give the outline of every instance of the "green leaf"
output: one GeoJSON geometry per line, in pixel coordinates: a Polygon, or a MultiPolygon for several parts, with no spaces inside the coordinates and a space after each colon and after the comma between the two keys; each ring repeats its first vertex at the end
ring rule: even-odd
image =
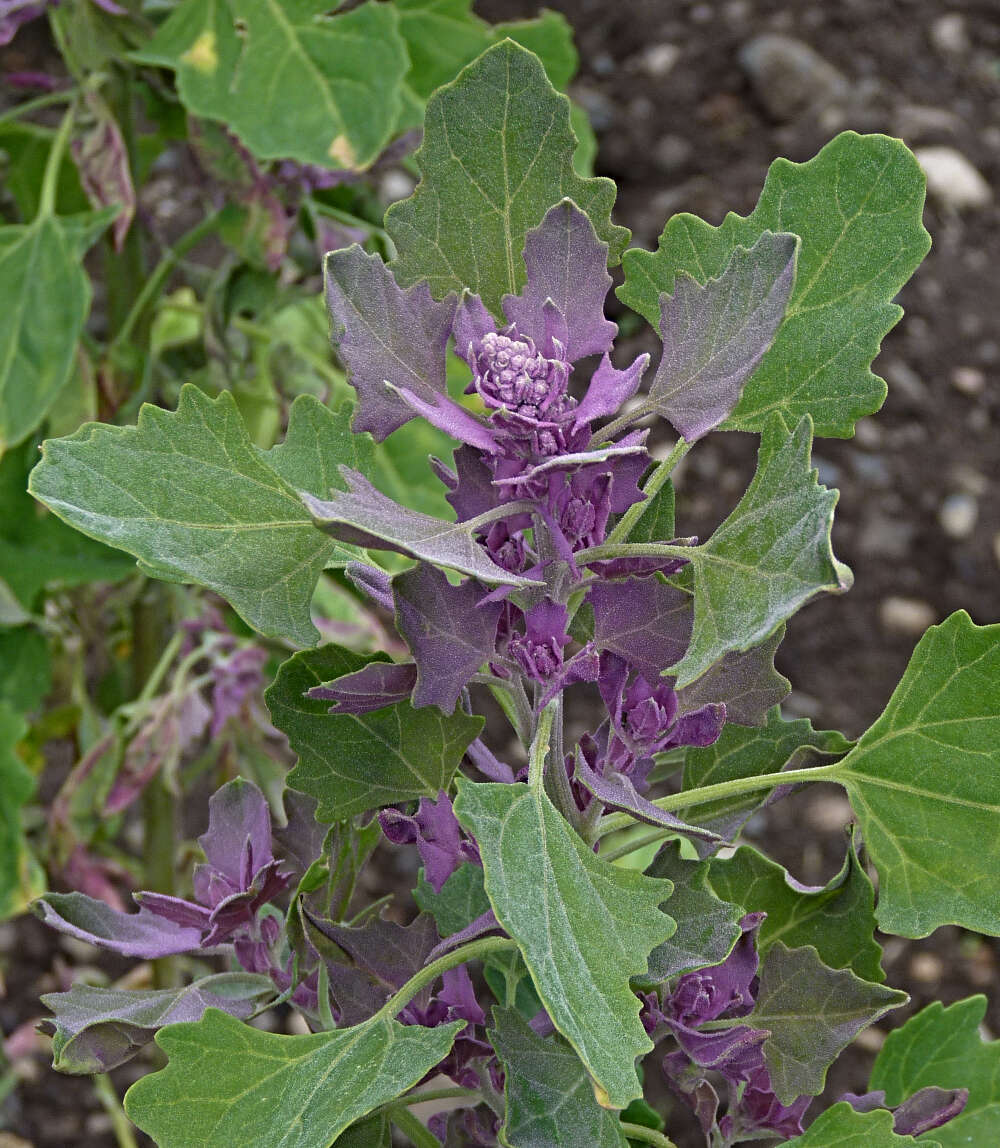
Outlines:
{"type": "Polygon", "coordinates": [[[718,896],[742,905],[746,911],[768,913],[758,935],[758,951],[763,955],[779,939],[790,948],[812,944],[825,964],[835,969],[850,968],[862,979],[882,983],[886,978],[880,964],[882,949],[873,937],[875,927],[873,887],[858,858],[853,844],[849,844],[842,869],[825,886],[807,887],[793,880],[784,868],[749,845],[742,846],[729,858],[712,860],[709,882],[718,896]]]}
{"type": "Polygon", "coordinates": [[[310,396],[300,396],[292,406],[286,444],[264,453],[252,443],[231,395],[225,391],[213,400],[192,385],[186,385],[175,413],[144,405],[135,428],[89,424],[68,438],[48,441],[43,448],[43,460],[32,472],[29,490],[77,530],[134,554],[146,571],[158,577],[200,584],[224,596],[247,622],[262,633],[310,645],[317,639],[308,606],[320,572],[338,560],[338,547],[313,526],[297,488],[326,490],[338,462],[371,458],[368,444],[347,433],[347,412],[331,413],[310,396]],[[329,458],[329,452],[352,451],[348,458],[329,458]]]}
{"type": "Polygon", "coordinates": [[[129,1117],[162,1148],[233,1148],[328,1148],[347,1127],[418,1082],[450,1049],[461,1022],[433,1028],[401,1025],[381,1015],[352,1028],[297,1037],[260,1031],[212,1008],[200,1021],[169,1026],[155,1037],[170,1059],[167,1067],[140,1080],[127,1093],[124,1104],[129,1117]]]}
{"type": "Polygon", "coordinates": [[[68,527],[54,515],[42,510],[26,491],[29,473],[37,458],[37,452],[31,440],[6,453],[0,463],[0,568],[5,582],[28,611],[35,609],[40,591],[50,583],[72,586],[92,581],[118,580],[134,571],[134,564],[128,557],[87,537],[76,530],[68,527]]]}
{"type": "Polygon", "coordinates": [[[651,504],[630,532],[628,538],[629,543],[664,542],[673,540],[675,531],[675,491],[671,480],[669,478],[653,497],[651,504]]]}
{"type": "Polygon", "coordinates": [[[885,1091],[887,1104],[895,1106],[923,1087],[966,1088],[970,1094],[963,1114],[933,1132],[943,1148],[1000,1143],[1000,1040],[985,1042],[980,1035],[980,1026],[986,1013],[987,999],[979,994],[946,1007],[940,1002],[934,1002],[889,1034],[874,1063],[869,1089],[885,1091]]]}
{"type": "Polygon", "coordinates": [[[428,102],[423,143],[415,158],[423,177],[412,197],[389,208],[385,223],[399,253],[392,266],[398,281],[405,286],[426,278],[435,297],[466,288],[479,294],[488,308],[498,316],[502,294],[518,292],[526,277],[522,253],[527,232],[539,224],[550,206],[569,196],[589,215],[599,237],[608,244],[611,263],[618,263],[628,232],[609,221],[615,190],[610,179],[581,179],[573,169],[574,138],[570,128],[568,99],[555,91],[537,57],[509,40],[492,47],[461,73],[454,82],[437,91],[428,102]]]}
{"type": "Polygon", "coordinates": [[[27,734],[27,726],[23,718],[4,703],[0,703],[0,920],[21,912],[33,898],[39,896],[44,889],[44,875],[28,848],[22,828],[21,811],[35,791],[34,779],[16,752],[17,743],[27,734]]]}
{"type": "Polygon", "coordinates": [[[391,1123],[387,1109],[352,1125],[341,1134],[336,1142],[337,1148],[391,1148],[391,1123]]]}
{"type": "Polygon", "coordinates": [[[811,424],[806,416],[789,435],[779,416],[772,416],[762,434],[756,474],[739,504],[706,542],[687,551],[694,569],[695,604],[692,637],[684,657],[670,671],[680,688],[695,680],[730,651],[744,650],[761,643],[816,593],[844,591],[851,573],[834,559],[830,539],[833,511],[839,493],[820,486],[810,464],[811,424]]]}
{"type": "Polygon", "coordinates": [[[486,891],[498,920],[519,945],[537,991],[555,1026],[571,1044],[593,1078],[601,1104],[619,1109],[642,1094],[635,1069],[635,1059],[653,1048],[639,1020],[639,1001],[628,985],[631,977],[646,974],[649,952],[672,934],[676,923],[658,909],[671,893],[671,884],[602,862],[555,809],[545,794],[520,784],[476,784],[459,777],[455,811],[461,823],[478,841],[484,867],[486,891]]]}
{"type": "MultiPolygon", "coordinates": [[[[839,1102],[824,1112],[814,1121],[805,1134],[788,1142],[789,1148],[875,1148],[902,1148],[919,1145],[923,1148],[942,1148],[937,1142],[921,1137],[919,1141],[910,1136],[899,1136],[893,1130],[893,1115],[883,1109],[860,1114],[846,1102],[839,1102]]],[[[939,1135],[940,1130],[935,1130],[935,1136],[939,1135]]]]}
{"type": "Polygon", "coordinates": [[[505,1071],[506,1118],[500,1133],[500,1142],[512,1148],[573,1148],[584,1143],[590,1148],[626,1148],[617,1114],[601,1107],[596,1101],[589,1075],[572,1048],[557,1034],[545,1039],[537,1035],[515,1009],[493,1009],[493,1028],[487,1033],[505,1071]]]}
{"type": "MultiPolygon", "coordinates": [[[[46,163],[55,133],[52,129],[23,121],[8,121],[0,124],[0,145],[7,158],[3,180],[5,189],[12,197],[22,220],[32,220],[38,213],[46,163]]],[[[57,215],[88,212],[89,203],[81,186],[76,166],[72,163],[61,163],[57,179],[55,210],[57,215]]]]}
{"type": "Polygon", "coordinates": [[[168,17],[149,44],[131,57],[139,62],[174,69],[181,101],[194,114],[223,122],[261,159],[292,159],[329,168],[364,168],[377,157],[391,136],[400,112],[402,81],[408,67],[406,48],[399,34],[395,5],[368,3],[328,19],[322,15],[332,6],[322,0],[298,0],[293,5],[279,0],[186,0],[168,17]]]}
{"type": "Polygon", "coordinates": [[[855,420],[879,409],[886,395],[885,383],[869,371],[884,336],[903,314],[893,299],[928,251],[931,239],[921,224],[925,182],[917,161],[899,139],[845,132],[825,146],[815,158],[800,165],[780,158],[771,165],[758,205],[747,218],[729,214],[718,229],[687,213],[668,221],[655,254],[632,249],[624,257],[625,279],[618,296],[656,327],[659,321],[659,295],[672,292],[677,273],[687,273],[702,283],[719,275],[737,246],[750,246],[766,230],[795,233],[802,238],[796,287],[774,343],[745,389],[725,428],[763,431],[772,412],[780,411],[791,425],[809,413],[819,436],[851,437],[855,420]]]}
{"type": "Polygon", "coordinates": [[[709,886],[709,863],[684,860],[681,856],[679,841],[666,844],[646,871],[649,876],[668,880],[674,885],[669,907],[677,922],[677,933],[653,951],[649,959],[648,975],[636,979],[655,985],[681,973],[720,963],[725,960],[742,934],[738,922],[744,914],[743,902],[730,903],[716,895],[709,886]]]}
{"type": "Polygon", "coordinates": [[[421,871],[413,895],[418,907],[433,916],[441,936],[446,937],[458,932],[490,909],[490,904],[485,892],[483,870],[477,865],[465,862],[449,876],[442,886],[440,893],[436,893],[421,871]]]}
{"type": "Polygon", "coordinates": [[[416,710],[406,701],[361,715],[329,714],[329,702],[304,697],[306,690],[357,670],[374,660],[388,660],[382,655],[369,660],[331,644],[295,655],[283,664],[265,696],[274,724],[285,734],[300,760],[288,778],[288,785],[317,799],[319,806],[316,815],[320,821],[341,820],[367,810],[423,796],[435,797],[448,787],[465,750],[482,729],[483,719],[458,712],[446,716],[434,706],[416,710]]]}
{"type": "Polygon", "coordinates": [[[507,37],[534,54],[540,59],[553,86],[560,91],[565,92],[579,65],[579,58],[573,40],[573,31],[564,14],[543,8],[539,15],[532,19],[507,21],[496,24],[492,30],[494,40],[499,42],[507,37]]]}
{"type": "Polygon", "coordinates": [[[827,1068],[861,1029],[908,1000],[907,993],[862,980],[848,969],[834,970],[824,964],[813,946],[790,949],[778,940],[763,959],[755,1008],[745,1022],[752,1027],[770,1032],[763,1045],[764,1058],[777,1099],[787,1106],[799,1095],[817,1095],[823,1090],[827,1068]]]}
{"type": "Polygon", "coordinates": [[[1000,625],[977,627],[963,610],[925,632],[882,716],[864,734],[853,751],[836,766],[834,779],[845,786],[861,825],[866,846],[879,874],[878,923],[884,931],[910,937],[923,937],[940,925],[952,923],[992,935],[1000,935],[1000,835],[996,832],[1000,806],[1000,625]]]}
{"type": "Polygon", "coordinates": [[[35,709],[43,700],[51,687],[52,666],[48,643],[42,633],[33,626],[22,625],[17,627],[0,629],[0,706],[6,705],[18,713],[25,714],[35,709]]]}
{"type": "Polygon", "coordinates": [[[42,214],[29,225],[0,227],[0,291],[7,302],[0,312],[0,455],[24,439],[40,425],[72,373],[77,344],[90,308],[91,288],[81,259],[96,237],[86,221],[99,222],[102,231],[115,212],[75,219],[42,214]]]}

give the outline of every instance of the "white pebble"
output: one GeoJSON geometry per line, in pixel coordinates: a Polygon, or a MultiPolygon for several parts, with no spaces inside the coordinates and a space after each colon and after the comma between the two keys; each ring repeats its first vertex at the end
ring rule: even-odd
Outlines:
{"type": "Polygon", "coordinates": [[[985,385],[985,374],[976,367],[961,366],[955,368],[951,374],[951,383],[954,388],[964,394],[974,396],[981,394],[985,385]]]}
{"type": "Polygon", "coordinates": [[[978,504],[975,498],[967,493],[957,493],[948,496],[943,502],[939,511],[939,521],[946,534],[955,539],[963,539],[969,537],[974,530],[978,515],[978,504]]]}
{"type": "Polygon", "coordinates": [[[892,632],[914,636],[920,635],[937,620],[936,612],[930,604],[923,600],[898,596],[889,596],[880,603],[879,612],[880,622],[885,630],[892,632]]]}
{"type": "Polygon", "coordinates": [[[947,147],[929,147],[916,149],[914,153],[927,178],[928,191],[943,205],[957,210],[980,207],[989,204],[992,198],[992,189],[987,181],[968,159],[955,149],[947,147]]]}

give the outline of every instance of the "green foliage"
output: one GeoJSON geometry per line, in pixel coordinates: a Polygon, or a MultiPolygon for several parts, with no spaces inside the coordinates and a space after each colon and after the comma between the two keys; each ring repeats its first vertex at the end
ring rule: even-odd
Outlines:
{"type": "Polygon", "coordinates": [[[737,246],[749,246],[766,230],[794,233],[802,238],[796,286],[778,335],[725,426],[732,429],[763,431],[773,411],[779,411],[790,426],[810,414],[818,436],[851,437],[856,419],[879,409],[886,395],[885,385],[869,368],[884,336],[903,314],[893,299],[928,251],[931,239],[921,224],[925,182],[918,163],[900,139],[844,131],[805,164],[778,159],[771,166],[757,207],[747,218],[729,214],[718,229],[685,212],[669,220],[655,253],[632,250],[624,257],[625,281],[619,298],[657,327],[661,292],[673,293],[676,274],[684,272],[703,283],[720,274],[737,246]]]}
{"type": "Polygon", "coordinates": [[[18,756],[16,747],[27,732],[27,726],[23,718],[5,703],[0,701],[0,920],[23,911],[29,902],[44,890],[44,877],[29,849],[22,828],[22,809],[34,793],[35,785],[34,778],[18,756]]]}
{"type": "Polygon", "coordinates": [[[858,1114],[847,1102],[840,1102],[821,1114],[802,1137],[797,1137],[788,1143],[796,1148],[904,1148],[918,1144],[925,1148],[943,1148],[937,1141],[921,1137],[919,1141],[910,1136],[899,1136],[893,1130],[893,1118],[891,1113],[881,1110],[858,1114]]]}
{"type": "Polygon", "coordinates": [[[414,890],[414,898],[419,908],[433,916],[442,937],[447,937],[458,932],[489,910],[490,906],[484,887],[483,870],[478,866],[466,861],[449,876],[442,886],[440,893],[436,893],[422,873],[414,890]]]}

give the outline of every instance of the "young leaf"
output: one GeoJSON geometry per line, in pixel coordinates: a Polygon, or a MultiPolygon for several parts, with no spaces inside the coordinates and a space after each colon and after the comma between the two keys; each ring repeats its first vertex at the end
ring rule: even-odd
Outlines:
{"type": "Polygon", "coordinates": [[[413,895],[419,908],[433,916],[441,937],[447,937],[459,932],[490,909],[490,903],[485,893],[483,871],[480,867],[469,862],[465,862],[447,878],[439,893],[435,892],[422,870],[413,895]]]}
{"type": "Polygon", "coordinates": [[[502,1142],[515,1148],[573,1148],[584,1143],[590,1148],[626,1148],[617,1113],[601,1107],[596,1101],[589,1076],[575,1053],[557,1033],[545,1039],[538,1036],[516,1009],[497,1009],[493,1011],[493,1028],[487,1033],[505,1071],[506,1118],[501,1132],[502,1142]]]}
{"type": "Polygon", "coordinates": [[[646,871],[649,876],[670,880],[674,887],[670,902],[671,911],[678,922],[677,933],[650,953],[648,976],[637,979],[653,985],[659,984],[676,975],[724,961],[741,935],[739,922],[744,914],[743,906],[720,899],[708,885],[709,864],[682,860],[678,842],[670,842],[660,852],[646,871]]]}
{"type": "Polygon", "coordinates": [[[288,778],[289,785],[319,800],[316,817],[323,821],[341,820],[366,810],[423,796],[435,797],[448,787],[465,750],[482,726],[482,719],[457,712],[447,717],[433,706],[415,711],[407,701],[364,714],[329,714],[329,702],[304,697],[308,689],[357,670],[371,661],[330,644],[316,650],[303,652],[285,662],[265,696],[274,723],[286,736],[300,760],[288,778]]]}
{"type": "Polygon", "coordinates": [[[865,733],[853,751],[836,766],[836,780],[846,787],[881,882],[876,916],[883,931],[911,937],[923,937],[942,924],[952,923],[992,935],[1000,935],[997,873],[1000,868],[1000,838],[996,830],[1000,806],[1000,625],[977,627],[963,610],[925,632],[882,716],[865,733]]]}
{"type": "Polygon", "coordinates": [[[611,651],[628,661],[652,684],[666,668],[676,662],[686,649],[691,630],[690,596],[678,588],[649,577],[597,582],[589,591],[588,600],[593,609],[594,621],[593,637],[598,649],[611,651]]]}
{"type": "MultiPolygon", "coordinates": [[[[322,489],[334,473],[327,453],[331,444],[348,445],[347,413],[333,414],[307,395],[299,397],[292,406],[287,444],[267,454],[252,443],[231,395],[224,391],[214,400],[192,385],[186,385],[175,413],[144,405],[135,428],[88,424],[70,437],[46,442],[41,463],[31,472],[30,492],[76,529],[135,555],[144,569],[158,577],[198,583],[224,596],[249,624],[261,632],[310,645],[317,639],[308,608],[319,573],[336,558],[337,547],[315,529],[295,487],[281,475],[285,471],[308,489],[322,489]],[[303,455],[311,455],[314,467],[302,467],[303,455]]],[[[347,458],[354,463],[371,456],[362,439],[347,458]]]]}
{"type": "Polygon", "coordinates": [[[669,478],[653,496],[652,503],[629,533],[628,541],[633,543],[656,542],[667,542],[675,537],[675,493],[672,481],[669,478]]]}
{"type": "MultiPolygon", "coordinates": [[[[909,1148],[943,1148],[940,1143],[922,1136],[919,1141],[910,1136],[899,1136],[893,1130],[893,1114],[883,1109],[863,1113],[858,1112],[845,1101],[834,1105],[819,1116],[804,1134],[788,1142],[789,1148],[909,1148]]],[[[935,1137],[939,1136],[941,1130],[935,1130],[935,1137]]]]}
{"type": "Polygon", "coordinates": [[[657,325],[660,294],[673,292],[677,274],[685,273],[704,283],[720,274],[738,245],[749,246],[767,230],[794,233],[802,238],[796,285],[778,335],[725,426],[731,429],[763,431],[771,412],[780,411],[791,426],[810,414],[820,436],[851,437],[855,420],[880,408],[886,394],[885,384],[868,369],[884,336],[903,313],[892,300],[926,254],[931,240],[921,223],[925,182],[917,161],[900,140],[845,132],[824,147],[814,159],[800,165],[780,158],[771,165],[758,205],[747,218],[729,214],[718,229],[687,213],[669,220],[655,253],[632,250],[624,257],[625,283],[618,291],[621,300],[657,325]]]}
{"type": "Polygon", "coordinates": [[[791,684],[774,666],[775,653],[784,635],[784,626],[780,626],[770,638],[746,651],[728,653],[696,681],[678,691],[678,717],[709,704],[725,703],[727,721],[745,726],[764,727],[771,709],[784,699],[790,691],[791,684]]]}
{"type": "Polygon", "coordinates": [[[689,443],[697,440],[719,425],[737,404],[744,386],[771,345],[781,323],[795,279],[797,236],[764,231],[751,248],[737,247],[721,275],[702,285],[686,273],[678,275],[672,297],[660,295],[659,331],[664,349],[648,395],[636,412],[661,414],[689,443]]]}
{"type": "Polygon", "coordinates": [[[43,995],[40,1001],[55,1014],[51,1022],[45,1022],[53,1037],[53,1067],[62,1072],[80,1074],[107,1072],[130,1059],[152,1040],[159,1029],[170,1024],[198,1020],[210,1006],[244,1020],[278,994],[270,977],[242,972],[211,974],[185,987],[157,990],[125,990],[96,987],[81,983],[74,984],[69,991],[43,995]]]}
{"type": "Polygon", "coordinates": [[[920,1089],[931,1086],[968,1089],[968,1103],[960,1115],[932,1133],[942,1148],[994,1144],[1000,1134],[1000,1040],[985,1042],[980,1035],[980,1027],[985,1015],[987,1002],[985,997],[978,995],[946,1007],[940,1002],[934,1002],[889,1034],[875,1061],[869,1086],[873,1090],[884,1090],[887,1104],[895,1106],[920,1089]]]}
{"type": "Polygon", "coordinates": [[[353,1028],[293,1037],[260,1031],[212,1008],[198,1022],[174,1025],[159,1032],[156,1039],[170,1059],[167,1067],[140,1080],[126,1093],[125,1108],[131,1120],[162,1148],[233,1148],[327,1148],[351,1124],[415,1084],[449,1052],[461,1021],[435,1028],[405,1026],[379,1015],[353,1028]]]}
{"type": "Polygon", "coordinates": [[[45,418],[71,374],[78,341],[90,308],[91,286],[82,264],[83,255],[113,218],[115,210],[82,217],[59,217],[43,213],[29,225],[0,227],[0,292],[8,303],[0,312],[0,344],[4,349],[0,369],[0,455],[27,437],[45,418]]]}
{"type": "Polygon", "coordinates": [[[402,81],[409,65],[394,6],[370,3],[331,18],[323,18],[331,6],[323,0],[306,0],[290,6],[267,0],[185,0],[164,22],[150,43],[132,57],[140,62],[174,69],[181,101],[194,114],[225,123],[261,159],[293,159],[318,166],[361,169],[373,161],[387,143],[399,115],[402,81]]]}
{"type": "Polygon", "coordinates": [[[611,263],[618,263],[629,233],[609,221],[615,186],[607,179],[581,179],[572,168],[575,142],[569,123],[569,101],[554,90],[538,58],[509,40],[490,48],[450,84],[434,93],[427,105],[423,144],[415,158],[423,177],[412,197],[389,208],[385,225],[399,252],[392,269],[404,286],[425,279],[436,297],[466,288],[479,295],[494,316],[499,316],[502,295],[516,294],[527,280],[522,255],[527,232],[538,225],[549,208],[568,196],[589,216],[600,239],[608,243],[611,263]]]}
{"type": "Polygon", "coordinates": [[[658,910],[671,892],[670,883],[610,865],[597,858],[543,794],[518,784],[475,784],[459,778],[455,812],[465,828],[477,839],[484,865],[486,893],[501,925],[518,943],[536,989],[555,1026],[572,1045],[592,1077],[602,1105],[621,1108],[642,1094],[635,1071],[635,1059],[653,1047],[639,1020],[639,1001],[628,985],[629,978],[646,973],[649,952],[674,932],[674,921],[658,910]]]}
{"type": "Polygon", "coordinates": [[[0,703],[0,920],[23,911],[27,904],[44,889],[44,875],[29,850],[22,828],[21,811],[34,792],[34,779],[17,754],[15,746],[27,734],[27,726],[23,718],[5,703],[0,703]]]}
{"type": "Polygon", "coordinates": [[[710,884],[718,896],[738,903],[748,911],[768,913],[759,931],[758,950],[762,956],[779,939],[790,948],[813,945],[824,963],[834,969],[849,968],[863,979],[881,983],[886,978],[880,964],[881,948],[873,937],[875,927],[873,886],[859,861],[853,844],[849,844],[843,867],[825,886],[809,887],[796,882],[783,867],[748,845],[741,846],[730,858],[712,860],[710,884]]]}
{"type": "Polygon", "coordinates": [[[790,949],[779,941],[773,945],[762,962],[756,1005],[746,1022],[755,1029],[769,1031],[762,1049],[775,1094],[783,1104],[790,1104],[800,1095],[817,1095],[823,1090],[827,1068],[859,1031],[891,1009],[906,1003],[908,994],[860,979],[848,969],[833,970],[824,964],[813,946],[790,949]]]}
{"type": "Polygon", "coordinates": [[[789,435],[779,416],[772,416],[762,434],[756,474],[740,503],[706,542],[689,550],[694,571],[695,601],[692,637],[684,657],[671,669],[679,688],[690,684],[729,652],[746,650],[761,643],[816,593],[844,591],[851,573],[834,559],[829,538],[837,492],[818,485],[815,471],[810,470],[811,424],[806,416],[789,435]]]}

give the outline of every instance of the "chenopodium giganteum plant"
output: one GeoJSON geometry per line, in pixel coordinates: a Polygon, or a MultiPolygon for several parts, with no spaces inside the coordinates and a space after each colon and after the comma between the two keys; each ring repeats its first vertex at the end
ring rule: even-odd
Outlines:
{"type": "Polygon", "coordinates": [[[627,232],[610,221],[614,184],[576,175],[567,105],[532,54],[508,41],[491,48],[428,102],[416,193],[387,212],[392,263],[355,246],[329,254],[325,272],[334,346],[358,395],[357,409],[331,410],[306,395],[293,403],[285,443],[266,451],[253,445],[230,398],[187,387],[175,412],[145,407],[135,428],[94,425],[46,445],[32,492],[74,527],[132,553],[149,574],[210,586],[261,633],[308,646],[283,664],[267,696],[272,718],[297,754],[279,827],[253,784],[232,780],[213,797],[192,900],[139,892],[139,913],[124,914],[78,893],[47,895],[35,908],[55,928],[128,956],[224,953],[230,968],[180,988],[141,992],[78,987],[48,997],[57,1068],[107,1071],[155,1037],[169,1063],[131,1087],[125,1108],[162,1148],[389,1145],[392,1125],[416,1144],[547,1146],[671,1144],[663,1116],[641,1098],[661,1073],[715,1148],[762,1138],[808,1145],[924,1143],[992,1143],[1000,1127],[996,1050],[975,1035],[982,1001],[926,1010],[887,1038],[866,1093],[846,1096],[802,1128],[830,1064],[861,1029],[907,999],[886,985],[873,929],[917,938],[946,923],[999,935],[1000,632],[958,613],[926,633],[884,715],[855,743],[779,713],[788,685],[772,662],[786,619],[817,594],[847,590],[851,573],[832,556],[830,530],[836,493],[820,486],[809,462],[813,434],[847,437],[886,393],[868,366],[900,311],[891,300],[927,251],[921,171],[899,140],[843,133],[806,164],[774,162],[755,211],[713,227],[687,214],[670,220],[654,253],[625,249],[627,232]],[[749,844],[723,850],[760,806],[818,779],[843,785],[857,815],[841,872],[823,887],[805,887],[749,844]],[[671,468],[717,427],[761,436],[756,474],[741,501],[707,540],[676,536],[671,468]],[[429,459],[456,514],[450,523],[401,507],[379,491],[371,444],[420,416],[458,440],[453,463],[429,459]],[[393,617],[412,657],[399,663],[316,643],[308,606],[319,573],[333,566],[393,617]],[[419,851],[418,916],[407,926],[352,903],[356,879],[381,838],[419,851]],[[663,355],[615,365],[604,305],[616,263],[625,264],[620,298],[658,329],[663,355]],[[246,1022],[280,1001],[299,1009],[312,1034],[276,1035],[246,1022]],[[564,725],[564,697],[576,689],[601,700],[592,728],[573,742],[564,725]],[[643,427],[659,417],[679,434],[675,447],[654,463],[643,427]],[[514,734],[487,738],[476,706],[492,694],[514,734]],[[422,1125],[408,1106],[430,1095],[455,1106],[422,1125]],[[465,394],[447,387],[449,346],[467,368],[465,394]],[[862,845],[879,879],[878,901],[858,851],[862,845]]]}

